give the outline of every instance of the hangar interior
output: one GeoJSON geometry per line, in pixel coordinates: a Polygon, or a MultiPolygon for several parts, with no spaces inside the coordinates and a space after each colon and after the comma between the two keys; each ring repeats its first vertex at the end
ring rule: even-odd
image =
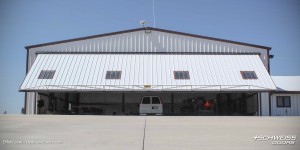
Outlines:
{"type": "Polygon", "coordinates": [[[139,106],[142,96],[157,96],[161,98],[163,105],[163,115],[198,115],[205,116],[209,115],[222,116],[249,116],[258,115],[259,110],[258,101],[258,92],[231,93],[227,92],[221,93],[202,93],[197,92],[193,93],[189,92],[96,92],[91,92],[77,93],[73,92],[69,93],[43,93],[39,93],[36,106],[36,114],[64,114],[87,115],[139,115],[139,106]],[[209,100],[215,100],[216,102],[213,110],[205,112],[201,111],[201,108],[196,110],[192,103],[185,103],[195,97],[204,97],[209,100]],[[190,107],[190,112],[186,109],[190,107]]]}

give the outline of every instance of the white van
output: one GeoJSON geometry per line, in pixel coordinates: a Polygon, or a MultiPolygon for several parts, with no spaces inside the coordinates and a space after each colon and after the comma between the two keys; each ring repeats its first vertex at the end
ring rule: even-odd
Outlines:
{"type": "Polygon", "coordinates": [[[149,114],[162,115],[163,113],[163,108],[162,103],[160,97],[156,96],[145,96],[143,97],[142,98],[140,104],[139,111],[140,115],[145,115],[149,114]]]}

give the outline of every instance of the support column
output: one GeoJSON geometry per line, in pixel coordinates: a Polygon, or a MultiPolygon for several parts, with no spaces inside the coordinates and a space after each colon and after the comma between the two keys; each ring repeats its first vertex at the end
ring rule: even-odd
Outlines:
{"type": "Polygon", "coordinates": [[[34,104],[34,114],[38,114],[37,109],[37,101],[39,98],[39,97],[38,93],[35,93],[34,104]]]}
{"type": "MultiPolygon", "coordinates": [[[[222,97],[222,96],[219,92],[216,96],[216,107],[215,105],[216,109],[215,107],[216,113],[217,117],[219,114],[219,102],[221,101],[222,97]]],[[[221,113],[222,113],[222,112],[221,111],[221,113]]]]}
{"type": "Polygon", "coordinates": [[[229,93],[226,94],[227,105],[227,109],[228,115],[232,115],[232,111],[231,102],[232,104],[231,98],[231,94],[229,93]]]}
{"type": "Polygon", "coordinates": [[[126,94],[122,93],[122,111],[125,115],[125,95],[126,94]]]}
{"type": "Polygon", "coordinates": [[[261,116],[261,95],[260,91],[257,95],[258,103],[258,116],[261,116]]]}
{"type": "Polygon", "coordinates": [[[174,93],[171,93],[172,106],[172,113],[174,113],[174,93]]]}
{"type": "Polygon", "coordinates": [[[76,109],[75,110],[76,114],[79,114],[79,106],[78,108],[80,101],[80,93],[76,93],[75,103],[76,109]]]}
{"type": "Polygon", "coordinates": [[[25,92],[25,96],[24,107],[22,109],[22,114],[27,114],[27,109],[28,111],[27,106],[27,92],[25,92]]]}
{"type": "Polygon", "coordinates": [[[55,96],[53,100],[54,102],[54,112],[57,112],[57,98],[55,96]]]}
{"type": "Polygon", "coordinates": [[[240,113],[239,111],[240,115],[245,115],[247,112],[247,94],[246,93],[242,93],[241,95],[240,104],[240,113]]]}
{"type": "Polygon", "coordinates": [[[65,93],[64,107],[63,107],[65,112],[68,112],[69,102],[69,93],[65,93]]]}
{"type": "Polygon", "coordinates": [[[26,101],[24,109],[25,109],[25,114],[34,114],[34,110],[35,112],[34,107],[35,107],[34,102],[36,98],[36,93],[34,92],[26,92],[26,101]]]}
{"type": "Polygon", "coordinates": [[[53,110],[54,97],[54,93],[50,93],[49,96],[48,110],[49,112],[53,112],[54,108],[53,110]]]}

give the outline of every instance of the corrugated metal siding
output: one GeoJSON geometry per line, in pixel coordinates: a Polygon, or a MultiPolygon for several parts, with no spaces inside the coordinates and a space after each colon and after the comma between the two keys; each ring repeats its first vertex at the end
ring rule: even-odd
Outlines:
{"type": "Polygon", "coordinates": [[[145,31],[137,31],[133,32],[115,35],[100,37],[92,39],[71,42],[34,48],[30,48],[29,61],[29,69],[34,61],[36,56],[35,52],[203,52],[226,53],[261,53],[261,59],[267,69],[267,51],[264,49],[242,45],[235,44],[211,40],[181,35],[163,32],[155,31],[150,32],[152,33],[145,33],[145,31]]]}
{"type": "Polygon", "coordinates": [[[226,90],[230,91],[241,90],[265,90],[276,89],[267,71],[263,65],[258,55],[201,55],[149,54],[39,54],[36,60],[21,87],[21,90],[81,90],[94,91],[117,90],[164,90],[169,91],[178,90],[189,91],[193,90],[198,91],[215,91],[226,90]],[[109,80],[105,79],[106,72],[111,70],[122,71],[122,76],[120,80],[109,80]],[[189,71],[190,76],[190,80],[175,80],[173,71],[189,71]],[[41,70],[57,70],[53,79],[38,79],[41,70]],[[240,71],[255,71],[258,77],[258,80],[243,80],[240,71]],[[152,89],[144,89],[143,85],[152,85],[152,89]]]}
{"type": "Polygon", "coordinates": [[[271,99],[271,112],[272,116],[300,116],[300,94],[272,94],[271,99]],[[276,97],[278,96],[290,96],[291,98],[291,107],[277,107],[276,97]]]}
{"type": "Polygon", "coordinates": [[[263,92],[259,93],[261,94],[261,107],[260,105],[261,109],[261,115],[264,116],[268,116],[270,115],[269,108],[270,104],[269,106],[269,93],[267,92],[263,92]]]}
{"type": "Polygon", "coordinates": [[[300,91],[300,76],[272,76],[272,78],[274,82],[277,87],[277,90],[280,91],[300,91]]]}

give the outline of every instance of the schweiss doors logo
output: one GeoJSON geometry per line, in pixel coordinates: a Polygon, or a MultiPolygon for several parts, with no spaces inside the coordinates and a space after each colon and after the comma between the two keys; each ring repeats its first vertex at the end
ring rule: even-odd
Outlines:
{"type": "Polygon", "coordinates": [[[273,136],[267,135],[257,135],[253,137],[252,138],[256,141],[272,141],[270,142],[274,145],[294,145],[296,140],[296,135],[278,135],[280,136],[274,135],[276,136],[272,135],[273,136]]]}

